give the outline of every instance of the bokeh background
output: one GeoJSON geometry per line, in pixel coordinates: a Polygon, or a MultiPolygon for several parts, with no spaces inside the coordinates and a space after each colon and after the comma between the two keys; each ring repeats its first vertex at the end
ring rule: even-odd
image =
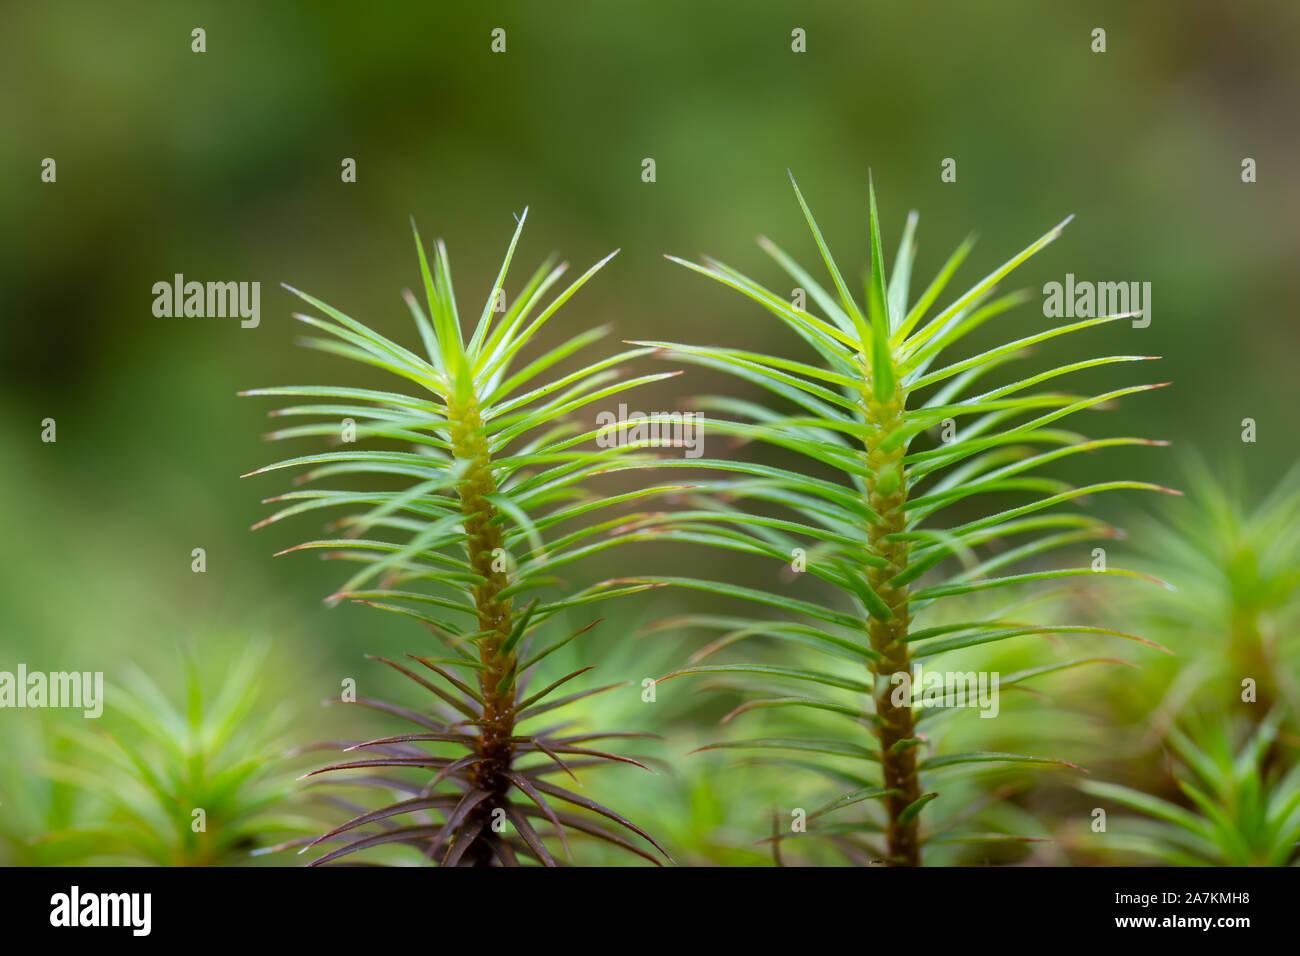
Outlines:
{"type": "MultiPolygon", "coordinates": [[[[268,461],[266,402],[235,397],[242,387],[323,381],[373,385],[367,373],[295,346],[288,281],[409,342],[400,290],[419,282],[407,218],[448,241],[461,299],[486,295],[518,211],[530,206],[521,272],[555,249],[580,267],[619,247],[620,256],[561,315],[553,335],[613,321],[619,334],[798,353],[799,344],[749,302],[665,262],[663,253],[715,255],[781,290],[784,280],[753,242],[763,232],[809,263],[814,255],[786,177],[793,169],[842,263],[864,267],[867,169],[873,170],[890,249],[909,209],[921,211],[919,273],[931,273],[972,228],[981,239],[963,275],[970,282],[1071,212],[1078,216],[1061,240],[1017,275],[1029,289],[1065,277],[1152,283],[1152,327],[1107,326],[1089,340],[1097,351],[1164,355],[1158,374],[1176,386],[1124,402],[1103,430],[1166,438],[1265,490],[1296,460],[1300,215],[1299,6],[1284,2],[1036,3],[619,0],[615,3],[51,3],[7,4],[0,59],[0,308],[0,494],[6,555],[0,581],[0,665],[118,672],[129,663],[173,684],[186,647],[216,681],[237,647],[267,640],[266,693],[300,711],[292,736],[312,740],[326,725],[315,704],[373,653],[399,654],[421,638],[417,628],[357,608],[322,605],[341,573],[306,556],[271,557],[316,530],[302,525],[249,532],[280,483],[236,476],[268,461]],[[236,320],[154,318],[151,286],[173,277],[262,282],[261,327],[241,330],[236,320]],[[507,30],[507,53],[490,52],[490,30],[507,30]],[[57,184],[39,181],[43,158],[57,160],[57,184]],[[192,548],[207,549],[207,573],[191,573],[192,548]],[[57,419],[57,444],[39,441],[44,418],[57,419]],[[207,53],[190,52],[192,28],[206,29],[207,53]],[[340,182],[340,161],[356,159],[357,183],[340,182]],[[1258,442],[1242,445],[1241,420],[1258,422],[1258,442]],[[1090,51],[1092,28],[1107,29],[1107,52],[1090,51]],[[807,30],[807,53],[790,51],[794,27],[807,30]],[[940,163],[955,158],[957,182],[940,182],[940,163]],[[1245,157],[1257,161],[1258,183],[1241,182],[1245,157]],[[644,158],[656,160],[657,182],[641,181],[644,158]]],[[[680,597],[659,597],[627,610],[597,648],[609,679],[651,675],[697,644],[699,635],[629,636],[680,597]]],[[[699,850],[699,859],[745,863],[749,840],[716,835],[754,822],[718,807],[708,777],[722,762],[707,755],[685,789],[629,788],[627,800],[678,801],[725,851],[699,850]]],[[[45,714],[0,712],[0,766],[11,795],[33,778],[45,714]]],[[[1179,485],[1178,455],[1122,451],[1082,463],[1076,481],[1116,474],[1179,485]]],[[[705,736],[726,702],[679,704],[667,748],[678,755],[705,736]]],[[[716,381],[696,370],[636,398],[645,410],[673,407],[716,381]]],[[[1026,333],[1043,325],[1037,297],[1006,324],[1026,333]]],[[[674,559],[709,572],[711,555],[674,559]]]]}

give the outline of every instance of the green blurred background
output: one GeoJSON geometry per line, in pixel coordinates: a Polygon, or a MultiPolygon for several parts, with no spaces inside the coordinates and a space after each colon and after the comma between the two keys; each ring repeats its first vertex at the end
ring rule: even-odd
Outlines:
{"type": "MultiPolygon", "coordinates": [[[[1254,487],[1269,487],[1295,459],[1300,136],[1296,121],[1300,8],[1291,3],[792,2],[210,3],[55,3],[7,4],[0,70],[0,220],[7,250],[0,265],[0,461],[7,560],[0,581],[0,666],[113,671],[128,660],[167,681],[183,644],[205,655],[262,636],[275,645],[274,691],[315,720],[314,703],[362,667],[361,653],[400,653],[419,640],[418,630],[367,610],[321,604],[341,573],[302,555],[274,560],[272,553],[314,532],[302,522],[249,532],[282,482],[236,476],[270,460],[264,402],[236,398],[237,389],[270,384],[374,384],[377,378],[296,346],[287,281],[408,342],[412,339],[398,291],[419,281],[407,217],[448,241],[461,299],[485,296],[519,210],[531,207],[520,272],[557,249],[578,268],[619,247],[623,252],[561,315],[553,337],[612,320],[620,336],[735,345],[802,356],[799,343],[750,303],[665,262],[662,253],[715,255],[780,290],[783,281],[752,241],[761,231],[811,265],[813,253],[785,174],[793,169],[843,265],[864,266],[867,168],[873,169],[890,249],[910,208],[921,211],[919,270],[926,279],[972,228],[982,237],[962,277],[972,281],[1071,212],[1078,216],[1060,241],[1019,274],[1027,288],[1065,278],[1151,282],[1154,324],[1141,331],[1120,323],[1091,334],[1094,351],[1164,355],[1156,374],[1176,387],[1127,400],[1098,431],[1167,438],[1216,462],[1239,461],[1254,487]],[[241,330],[236,320],[154,318],[151,286],[173,277],[262,282],[261,327],[241,330]],[[1258,421],[1258,443],[1241,444],[1242,418],[1258,421]],[[207,574],[190,572],[192,548],[207,549],[207,574]],[[1090,52],[1092,28],[1107,29],[1107,53],[1090,52]],[[1242,158],[1258,161],[1258,183],[1241,182],[1242,158]],[[507,30],[507,53],[490,52],[491,29],[507,30]],[[57,160],[57,184],[39,181],[44,157],[57,160]],[[190,52],[192,28],[207,30],[207,53],[190,52]],[[57,444],[39,441],[44,418],[57,419],[57,444]],[[339,181],[344,157],[357,160],[357,183],[339,181]],[[790,51],[793,28],[807,30],[807,53],[790,51]],[[940,162],[957,160],[957,182],[940,182],[940,162]],[[656,160],[657,182],[641,181],[644,158],[656,160]]],[[[1074,479],[1117,474],[1178,485],[1177,456],[1135,450],[1088,461],[1074,479]]],[[[634,399],[642,409],[673,407],[716,380],[697,370],[634,399]]],[[[1045,324],[1036,298],[993,335],[1027,334],[1045,324]]],[[[0,748],[34,730],[31,715],[6,714],[0,748]]],[[[625,653],[608,679],[644,676],[645,664],[625,653]]],[[[660,597],[626,613],[654,616],[660,597]]]]}

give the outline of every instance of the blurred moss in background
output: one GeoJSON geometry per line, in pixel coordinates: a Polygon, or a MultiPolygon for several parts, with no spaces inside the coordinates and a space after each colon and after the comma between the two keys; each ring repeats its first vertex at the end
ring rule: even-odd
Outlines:
{"type": "MultiPolygon", "coordinates": [[[[1026,267],[1034,298],[1010,320],[1031,331],[1044,323],[1037,290],[1071,272],[1079,279],[1152,283],[1152,326],[1107,325],[1101,349],[1166,357],[1157,374],[1177,384],[1110,413],[1107,433],[1153,436],[1239,463],[1251,490],[1271,488],[1296,457],[1300,202],[1299,6],[1274,1],[1046,4],[1033,2],[700,2],[351,4],[53,3],[10,5],[0,55],[0,307],[0,481],[8,555],[0,581],[0,667],[115,671],[129,662],[159,677],[174,670],[176,645],[217,662],[212,634],[270,638],[280,658],[310,662],[273,682],[309,718],[363,654],[418,650],[419,629],[350,607],[323,607],[337,573],[303,556],[272,558],[300,529],[247,530],[274,489],[236,476],[266,461],[264,406],[234,397],[241,387],[320,380],[366,385],[365,374],[296,347],[285,281],[319,295],[389,334],[409,339],[398,291],[418,281],[407,217],[448,241],[462,296],[484,295],[516,214],[527,204],[535,218],[520,255],[535,261],[554,249],[582,265],[619,246],[623,253],[567,310],[568,329],[614,321],[619,335],[798,352],[799,344],[755,308],[664,263],[662,253],[714,254],[756,277],[775,278],[752,240],[761,231],[808,258],[785,170],[795,171],[834,248],[864,250],[867,168],[874,170],[889,243],[911,207],[923,215],[920,271],[930,273],[971,228],[982,237],[967,269],[976,274],[1071,212],[1078,216],[1055,248],[1026,267]],[[152,285],[180,273],[188,279],[261,282],[261,325],[241,330],[237,320],[154,318],[152,285]],[[1241,443],[1242,419],[1256,420],[1258,442],[1241,443]],[[1107,52],[1091,52],[1091,30],[1107,30],[1107,52]],[[57,161],[57,183],[40,182],[43,159],[57,161]],[[806,30],[807,53],[791,52],[792,29],[806,30]],[[940,182],[941,162],[956,159],[957,182],[940,182]],[[57,421],[57,444],[40,441],[45,418],[57,421]],[[506,53],[490,51],[492,29],[506,30],[506,53]],[[1243,159],[1256,160],[1258,182],[1242,183],[1243,159]],[[206,30],[206,53],[191,52],[193,28],[206,30]],[[341,182],[345,158],[356,160],[357,182],[341,182]],[[193,574],[191,552],[202,547],[208,570],[193,574]],[[642,181],[644,159],[655,160],[656,182],[642,181]]],[[[1177,486],[1177,457],[1138,450],[1101,465],[1177,486]]],[[[638,400],[671,408],[714,381],[695,369],[638,400]]],[[[711,820],[711,795],[686,781],[675,799],[703,805],[692,819],[711,820]]],[[[713,830],[678,841],[744,843],[713,830]]],[[[0,713],[0,750],[18,723],[0,713]]],[[[695,704],[712,721],[725,704],[695,704]]],[[[709,560],[687,552],[675,564],[709,560]]]]}

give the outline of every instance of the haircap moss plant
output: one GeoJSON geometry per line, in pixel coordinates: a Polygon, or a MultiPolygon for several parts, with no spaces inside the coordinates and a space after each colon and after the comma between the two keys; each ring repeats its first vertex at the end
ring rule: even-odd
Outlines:
{"type": "MultiPolygon", "coordinates": [[[[976,382],[1042,343],[1131,317],[1115,314],[1056,326],[941,365],[936,361],[977,329],[1023,300],[1021,293],[994,297],[995,284],[1058,237],[1067,221],[1059,224],[934,314],[933,307],[973,246],[964,241],[918,298],[910,300],[917,216],[909,216],[891,274],[886,276],[874,190],[870,192],[865,308],[855,299],[796,183],[795,194],[831,280],[829,291],[771,241],[759,243],[824,315],[814,315],[721,262],[668,259],[754,299],[805,341],[821,360],[817,364],[745,350],[638,341],[687,362],[731,373],[771,393],[784,408],[728,398],[707,399],[702,407],[734,416],[702,419],[707,430],[776,446],[805,459],[806,469],[721,459],[654,462],[649,467],[693,467],[736,473],[735,480],[706,482],[695,493],[699,507],[669,517],[678,539],[790,561],[805,554],[807,572],[838,590],[853,607],[803,600],[784,593],[691,578],[623,578],[606,582],[611,589],[649,583],[670,584],[751,602],[795,616],[793,621],[702,616],[695,623],[727,632],[720,645],[757,635],[813,647],[863,670],[846,673],[764,664],[712,664],[689,667],[673,674],[743,674],[744,679],[819,690],[820,696],[790,690],[773,696],[760,683],[754,708],[814,708],[868,723],[870,737],[772,738],[726,742],[718,746],[801,752],[879,764],[879,779],[834,799],[817,816],[875,800],[885,804],[884,841],[874,852],[891,865],[916,865],[922,858],[921,810],[938,795],[922,779],[965,764],[1064,763],[1033,756],[980,752],[929,755],[917,689],[899,694],[920,659],[929,671],[943,652],[1028,635],[1110,635],[1151,643],[1134,635],[1102,627],[1028,624],[1004,614],[926,625],[926,610],[966,594],[1085,576],[1147,577],[1125,568],[1057,567],[999,576],[994,573],[1048,553],[1115,536],[1117,530],[1095,517],[1060,512],[1061,506],[1105,491],[1170,489],[1142,481],[1116,480],[1076,487],[1038,473],[1046,466],[1076,454],[1114,446],[1165,444],[1144,438],[1088,438],[1058,426],[1067,417],[1161,385],[1134,385],[1090,396],[1036,389],[1065,375],[1153,356],[1116,355],[1080,360],[979,392],[976,382]],[[942,527],[933,520],[946,510],[984,495],[1028,494],[1030,501],[942,527]],[[961,422],[950,440],[915,448],[927,431],[961,422]],[[981,556],[1012,538],[1023,542],[981,556]]],[[[1070,667],[1111,659],[1087,657],[1002,677],[1003,688],[1070,667]]]]}
{"type": "Polygon", "coordinates": [[[1295,747],[1278,738],[1283,711],[1273,710],[1258,725],[1241,720],[1237,733],[1226,718],[1192,721],[1185,731],[1172,727],[1166,737],[1180,767],[1175,776],[1183,801],[1175,802],[1126,786],[1099,781],[1083,781],[1078,786],[1086,793],[1103,801],[1102,810],[1121,808],[1139,814],[1117,818],[1104,832],[1074,840],[1078,849],[1090,852],[1097,845],[1104,856],[1140,859],[1170,866],[1291,866],[1300,861],[1300,763],[1295,762],[1295,747]]]}
{"type": "Polygon", "coordinates": [[[284,506],[258,525],[327,507],[353,511],[335,523],[346,535],[297,545],[364,566],[328,599],[353,601],[418,620],[447,648],[444,656],[412,655],[413,667],[379,658],[431,694],[428,706],[412,709],[365,697],[355,702],[406,721],[408,732],[352,744],[367,756],[324,767],[315,774],[393,767],[394,776],[348,780],[405,798],[354,817],[312,843],[347,842],[313,861],[321,865],[371,847],[394,843],[413,847],[442,865],[515,865],[523,858],[555,866],[557,838],[567,853],[566,831],[600,840],[657,863],[636,838],[664,851],[646,832],[614,811],[548,779],[586,767],[639,761],[590,746],[599,739],[646,736],[633,733],[563,734],[563,725],[536,727],[537,720],[614,684],[560,696],[556,692],[592,668],[583,666],[532,692],[527,685],[552,652],[590,630],[595,621],[539,647],[533,639],[558,613],[651,585],[553,594],[558,568],[622,541],[590,540],[611,522],[588,527],[578,520],[606,508],[677,490],[677,486],[646,486],[619,495],[596,495],[587,483],[616,460],[628,466],[651,456],[635,443],[592,449],[597,430],[584,432],[564,417],[581,408],[676,372],[622,378],[621,366],[650,348],[627,349],[537,385],[538,377],[608,333],[605,327],[584,330],[516,369],[520,357],[555,313],[614,256],[605,257],[542,307],[542,302],[567,268],[549,260],[530,277],[507,308],[504,285],[528,213],[520,216],[497,278],[467,339],[463,332],[445,246],[439,240],[431,263],[416,231],[415,241],[428,311],[409,292],[404,295],[426,354],[419,355],[310,295],[290,289],[321,315],[295,317],[331,338],[308,337],[303,344],[391,372],[409,386],[403,391],[317,386],[255,389],[244,394],[325,400],[278,410],[274,415],[321,417],[327,421],[278,430],[270,439],[340,435],[340,418],[356,423],[355,438],[397,441],[414,450],[345,450],[298,457],[259,469],[307,468],[300,482],[360,474],[377,484],[365,490],[298,490],[269,500],[284,506]],[[391,818],[408,814],[417,822],[395,827],[391,818]],[[396,774],[415,770],[417,784],[396,774]],[[380,480],[405,487],[381,491],[380,480]]]}
{"type": "Polygon", "coordinates": [[[63,822],[28,843],[46,862],[68,865],[230,866],[250,863],[250,856],[287,836],[315,832],[321,824],[292,799],[295,788],[283,737],[291,716],[285,704],[274,706],[260,679],[267,656],[265,647],[251,645],[228,661],[218,693],[204,694],[200,662],[186,655],[184,703],[181,707],[141,669],[128,668],[123,686],[111,688],[114,704],[104,726],[62,726],[39,776],[50,797],[50,814],[64,816],[63,822]]]}
{"type": "Polygon", "coordinates": [[[1261,500],[1248,503],[1241,476],[1228,467],[1217,475],[1199,458],[1187,462],[1188,497],[1174,503],[1160,519],[1145,518],[1132,539],[1146,569],[1177,584],[1182,592],[1197,596],[1194,601],[1169,598],[1113,609],[1118,614],[1140,618],[1181,656],[1176,673],[1155,674],[1166,686],[1147,687],[1159,702],[1150,721],[1149,743],[1153,743],[1188,710],[1228,709],[1257,723],[1280,707],[1283,733],[1295,733],[1300,691],[1291,667],[1300,633],[1300,538],[1295,529],[1300,516],[1300,467],[1293,467],[1261,500]]]}

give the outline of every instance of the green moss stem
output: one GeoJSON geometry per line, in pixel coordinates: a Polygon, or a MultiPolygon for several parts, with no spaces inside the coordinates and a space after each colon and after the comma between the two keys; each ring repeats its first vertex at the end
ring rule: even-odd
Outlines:
{"type": "Polygon", "coordinates": [[[910,624],[908,586],[894,587],[888,582],[909,567],[909,543],[889,537],[906,530],[905,508],[908,490],[903,463],[905,444],[887,450],[887,440],[902,426],[906,397],[900,388],[889,402],[880,403],[864,388],[868,422],[876,428],[865,444],[872,476],[868,484],[868,503],[881,519],[868,527],[868,539],[873,552],[886,560],[886,566],[868,568],[868,582],[892,612],[888,620],[870,617],[868,627],[871,647],[883,657],[872,665],[876,676],[875,713],[884,786],[896,792],[885,801],[889,818],[886,837],[890,865],[915,866],[921,862],[917,818],[903,819],[903,811],[921,796],[917,768],[917,748],[911,744],[915,735],[915,720],[910,700],[895,704],[893,674],[910,673],[910,651],[906,640],[910,624]]]}
{"type": "MultiPolygon", "coordinates": [[[[489,833],[495,810],[505,808],[509,783],[506,777],[513,757],[512,741],[515,719],[515,654],[501,651],[513,628],[512,600],[500,594],[509,585],[503,527],[495,520],[496,510],[488,499],[496,490],[487,438],[476,400],[472,397],[448,403],[453,453],[463,470],[458,494],[464,521],[468,560],[473,571],[484,579],[472,589],[480,631],[485,635],[478,642],[480,664],[479,681],[483,710],[477,745],[477,756],[482,759],[469,770],[474,786],[493,795],[474,810],[472,816],[484,816],[484,833],[489,833]]],[[[482,847],[480,864],[489,862],[488,842],[480,839],[471,850],[482,847]]]]}

